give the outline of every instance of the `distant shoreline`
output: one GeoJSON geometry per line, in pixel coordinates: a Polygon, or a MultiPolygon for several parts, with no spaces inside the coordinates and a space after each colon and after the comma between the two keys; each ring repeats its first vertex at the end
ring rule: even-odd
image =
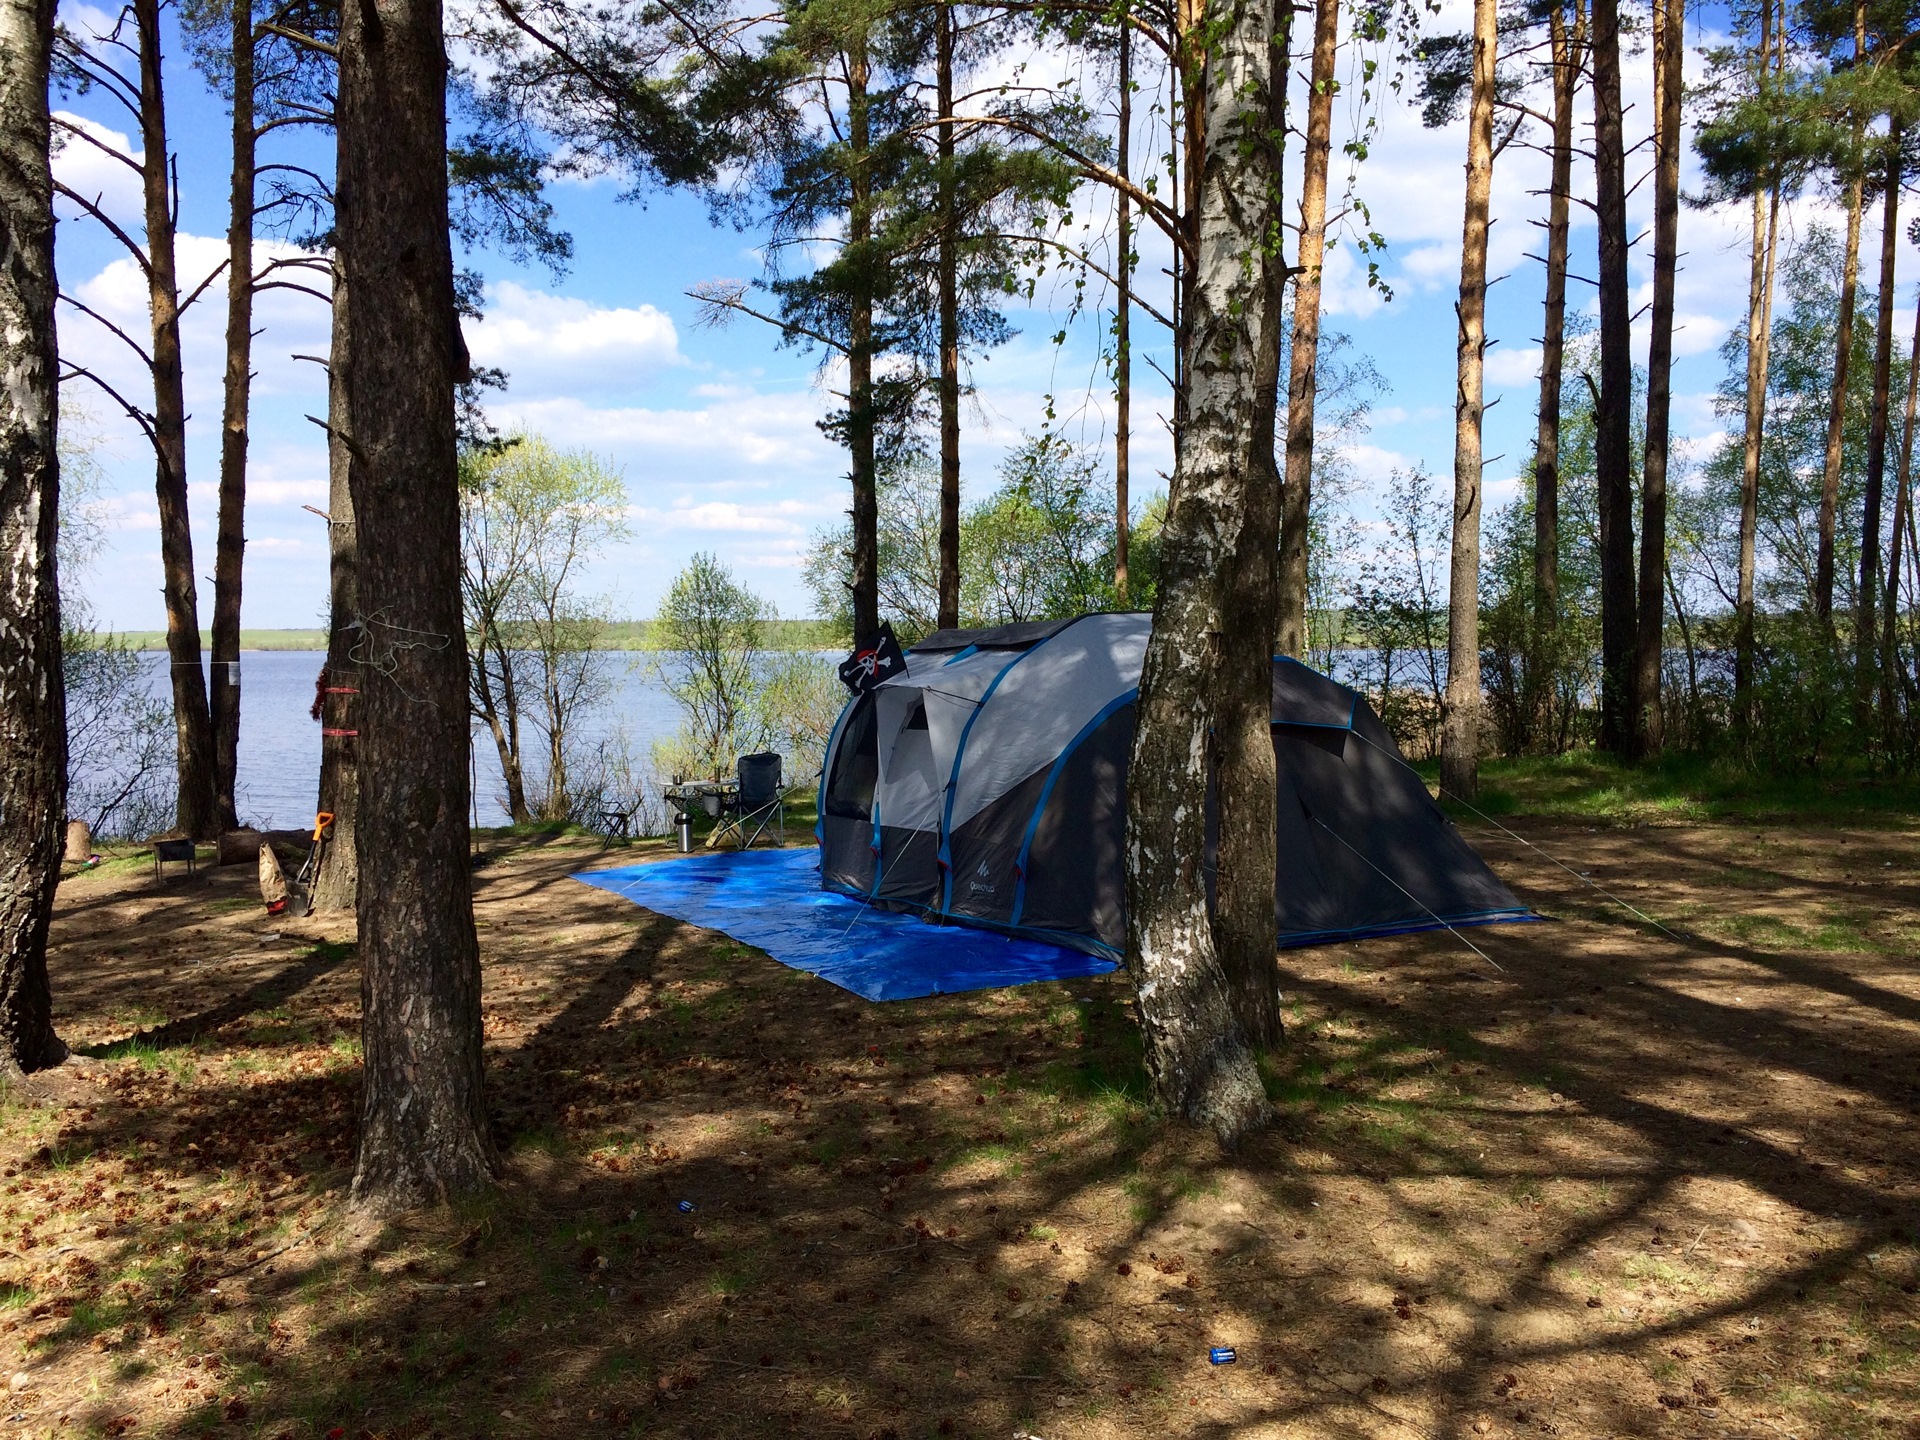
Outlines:
{"type": "MultiPolygon", "coordinates": [[[[846,649],[849,641],[829,622],[807,619],[766,622],[767,647],[774,650],[803,651],[846,649]]],[[[328,633],[315,629],[242,629],[240,637],[240,651],[286,651],[325,652],[328,633]]],[[[600,649],[608,651],[652,650],[658,647],[651,642],[654,621],[610,622],[600,649]]],[[[167,636],[161,631],[118,631],[116,638],[141,651],[164,651],[167,636]]],[[[211,636],[203,630],[201,640],[203,651],[211,648],[211,636]]]]}

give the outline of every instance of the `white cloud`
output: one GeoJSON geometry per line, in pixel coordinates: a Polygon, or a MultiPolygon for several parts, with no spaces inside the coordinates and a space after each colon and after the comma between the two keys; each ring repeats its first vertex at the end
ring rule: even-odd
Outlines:
{"type": "Polygon", "coordinates": [[[1543,352],[1540,347],[1515,347],[1496,346],[1487,352],[1485,363],[1485,378],[1488,385],[1517,386],[1538,382],[1543,352]]]}
{"type": "Polygon", "coordinates": [[[463,328],[474,363],[507,369],[512,392],[521,397],[629,392],[663,368],[683,362],[672,317],[648,303],[635,308],[608,308],[577,297],[559,296],[503,280],[489,287],[486,315],[482,322],[467,321],[463,328]]]}
{"type": "MultiPolygon", "coordinates": [[[[53,111],[55,152],[52,163],[54,178],[123,223],[141,213],[142,187],[140,173],[115,155],[138,164],[143,156],[126,134],[67,109],[53,111]],[[65,126],[81,131],[78,136],[67,132],[65,126]]],[[[64,198],[56,198],[56,214],[64,221],[86,214],[82,207],[64,198]]],[[[136,224],[130,232],[137,237],[141,232],[136,224]]]]}
{"type": "Polygon", "coordinates": [[[664,526],[712,532],[773,534],[802,537],[829,514],[830,507],[793,500],[754,505],[728,501],[693,502],[684,496],[665,508],[633,505],[628,512],[631,519],[648,527],[664,526]]]}

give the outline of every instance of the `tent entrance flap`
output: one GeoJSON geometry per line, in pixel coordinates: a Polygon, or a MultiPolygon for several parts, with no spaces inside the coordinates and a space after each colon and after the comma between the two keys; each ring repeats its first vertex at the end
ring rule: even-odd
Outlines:
{"type": "Polygon", "coordinates": [[[931,926],[912,915],[890,911],[823,888],[819,851],[796,848],[684,857],[622,868],[578,873],[572,879],[621,896],[644,908],[715,931],[765,951],[779,963],[818,976],[874,1002],[1105,974],[1117,968],[1112,959],[1039,941],[963,926],[931,926]]]}

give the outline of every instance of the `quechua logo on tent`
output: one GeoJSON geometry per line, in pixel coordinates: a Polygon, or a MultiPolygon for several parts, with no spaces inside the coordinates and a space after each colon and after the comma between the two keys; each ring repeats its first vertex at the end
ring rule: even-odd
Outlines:
{"type": "Polygon", "coordinates": [[[878,642],[870,648],[857,650],[838,666],[839,679],[856,695],[865,694],[879,684],[903,672],[906,667],[903,651],[889,623],[882,623],[878,642]]]}

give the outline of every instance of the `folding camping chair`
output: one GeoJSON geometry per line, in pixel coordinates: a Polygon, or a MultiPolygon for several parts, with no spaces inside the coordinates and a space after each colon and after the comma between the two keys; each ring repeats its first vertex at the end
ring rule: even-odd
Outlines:
{"type": "Polygon", "coordinates": [[[783,781],[781,756],[771,751],[739,757],[737,764],[738,789],[721,797],[719,822],[708,841],[708,848],[718,849],[725,841],[734,841],[742,851],[748,848],[771,826],[776,826],[783,843],[786,790],[783,781]]]}

